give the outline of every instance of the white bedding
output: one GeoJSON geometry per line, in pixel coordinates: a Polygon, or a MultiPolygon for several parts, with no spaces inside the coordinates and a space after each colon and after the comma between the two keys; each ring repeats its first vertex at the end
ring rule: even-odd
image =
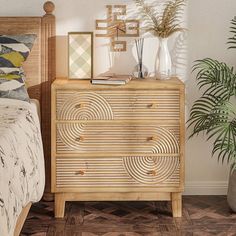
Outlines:
{"type": "Polygon", "coordinates": [[[23,207],[24,207],[30,202],[36,202],[40,200],[42,196],[45,184],[44,161],[43,151],[39,121],[36,106],[27,102],[11,99],[0,98],[0,236],[12,236],[14,232],[16,221],[23,207]]]}
{"type": "Polygon", "coordinates": [[[41,117],[40,104],[38,100],[36,99],[30,99],[30,102],[33,107],[33,110],[34,108],[37,113],[40,120],[41,117]]]}

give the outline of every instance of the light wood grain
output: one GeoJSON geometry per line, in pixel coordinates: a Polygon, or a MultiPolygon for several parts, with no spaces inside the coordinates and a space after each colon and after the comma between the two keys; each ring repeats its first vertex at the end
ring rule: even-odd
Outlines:
{"type": "Polygon", "coordinates": [[[14,232],[14,236],[19,236],[22,228],[27,217],[29,211],[31,207],[32,203],[31,202],[29,203],[23,208],[19,217],[18,218],[14,232]]]}
{"type": "Polygon", "coordinates": [[[179,153],[179,145],[175,133],[171,133],[167,127],[161,127],[157,122],[156,125],[150,124],[134,124],[130,123],[126,124],[114,124],[103,122],[95,123],[83,124],[77,123],[58,123],[57,126],[56,153],[84,153],[88,152],[93,153],[101,152],[105,153],[111,151],[111,147],[113,153],[141,153],[145,154],[150,153],[179,153]]]}
{"type": "Polygon", "coordinates": [[[114,92],[105,90],[103,91],[99,91],[99,94],[92,92],[78,92],[75,90],[57,90],[57,100],[58,120],[91,120],[130,119],[160,119],[167,118],[178,119],[179,117],[180,108],[178,104],[180,93],[179,95],[179,90],[137,90],[127,89],[125,90],[117,90],[114,92]]]}
{"type": "Polygon", "coordinates": [[[66,200],[67,201],[120,201],[167,201],[171,200],[171,194],[168,192],[153,192],[145,193],[141,191],[131,192],[128,191],[124,192],[118,192],[115,191],[111,192],[104,193],[100,192],[84,192],[80,193],[72,192],[55,193],[55,217],[58,218],[64,218],[66,200]]]}
{"type": "Polygon", "coordinates": [[[64,217],[65,209],[65,202],[66,204],[65,194],[63,193],[55,193],[55,217],[58,218],[62,218],[64,217]]]}
{"type": "Polygon", "coordinates": [[[41,122],[42,132],[42,136],[44,148],[45,163],[46,183],[44,197],[44,199],[49,201],[53,200],[53,196],[51,193],[51,148],[51,131],[50,133],[51,125],[51,102],[50,104],[51,96],[51,85],[55,78],[56,71],[55,66],[56,61],[55,50],[55,44],[56,46],[55,39],[56,32],[55,25],[55,17],[52,13],[55,8],[53,2],[46,2],[44,5],[44,9],[46,13],[42,19],[41,28],[42,39],[41,48],[41,69],[42,73],[41,82],[41,94],[42,94],[40,102],[41,104],[41,112],[42,116],[41,122]]]}
{"type": "Polygon", "coordinates": [[[180,192],[174,192],[172,193],[171,194],[172,210],[173,217],[182,217],[182,197],[180,192]]]}
{"type": "Polygon", "coordinates": [[[130,191],[136,191],[136,189],[142,187],[147,189],[147,191],[152,188],[159,188],[168,187],[177,189],[179,186],[179,157],[170,157],[170,155],[155,157],[146,156],[146,157],[133,155],[128,157],[104,157],[96,158],[98,157],[61,158],[57,158],[56,167],[56,179],[57,189],[64,188],[77,188],[80,192],[84,192],[80,189],[88,187],[93,188],[103,187],[106,192],[108,187],[117,187],[117,193],[119,187],[122,191],[122,187],[126,189],[130,187],[130,191]]]}
{"type": "Polygon", "coordinates": [[[62,218],[64,217],[65,207],[65,203],[66,199],[65,198],[65,194],[63,193],[56,193],[55,196],[55,217],[58,218],[62,218]]]}
{"type": "MultiPolygon", "coordinates": [[[[165,81],[152,79],[142,80],[133,80],[125,86],[94,86],[88,81],[72,81],[64,79],[57,79],[52,86],[52,190],[62,198],[61,193],[67,201],[72,200],[138,200],[144,200],[159,199],[158,196],[162,196],[162,200],[172,200],[173,212],[173,217],[179,217],[181,213],[180,209],[181,193],[184,187],[184,115],[184,85],[177,77],[165,81]]],[[[56,215],[61,217],[63,211],[57,203],[58,208],[56,215]]]]}
{"type": "Polygon", "coordinates": [[[124,85],[120,86],[99,85],[95,85],[86,80],[82,80],[77,83],[73,80],[69,80],[69,79],[64,77],[60,77],[56,79],[55,83],[53,83],[52,88],[54,89],[75,90],[79,89],[80,90],[91,90],[96,91],[103,90],[107,90],[111,91],[116,90],[120,91],[121,90],[131,89],[152,90],[156,88],[161,89],[159,90],[165,89],[169,89],[174,90],[179,89],[183,90],[184,88],[184,83],[176,77],[171,77],[170,79],[164,80],[160,80],[154,77],[152,78],[146,78],[144,82],[144,80],[137,79],[133,79],[128,83],[124,85]]]}

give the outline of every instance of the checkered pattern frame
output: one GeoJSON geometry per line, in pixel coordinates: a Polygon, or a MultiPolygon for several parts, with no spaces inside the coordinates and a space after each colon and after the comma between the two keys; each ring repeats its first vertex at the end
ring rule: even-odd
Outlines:
{"type": "Polygon", "coordinates": [[[74,79],[91,79],[93,75],[93,34],[92,32],[88,32],[82,33],[78,32],[80,33],[69,33],[68,38],[69,36],[69,78],[74,79]]]}

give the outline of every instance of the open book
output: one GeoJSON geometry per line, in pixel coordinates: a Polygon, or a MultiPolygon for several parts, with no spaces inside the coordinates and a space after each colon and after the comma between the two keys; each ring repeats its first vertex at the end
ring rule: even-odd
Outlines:
{"type": "Polygon", "coordinates": [[[97,77],[91,80],[92,85],[93,84],[114,85],[123,85],[129,82],[132,78],[132,76],[130,75],[124,75],[110,74],[106,74],[97,77]]]}

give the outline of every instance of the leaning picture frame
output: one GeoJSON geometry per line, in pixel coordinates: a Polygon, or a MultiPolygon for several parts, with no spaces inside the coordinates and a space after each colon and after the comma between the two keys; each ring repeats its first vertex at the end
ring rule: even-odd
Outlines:
{"type": "Polygon", "coordinates": [[[69,32],[68,35],[68,50],[69,56],[68,54],[69,70],[69,79],[92,79],[93,77],[93,32],[69,32]]]}

